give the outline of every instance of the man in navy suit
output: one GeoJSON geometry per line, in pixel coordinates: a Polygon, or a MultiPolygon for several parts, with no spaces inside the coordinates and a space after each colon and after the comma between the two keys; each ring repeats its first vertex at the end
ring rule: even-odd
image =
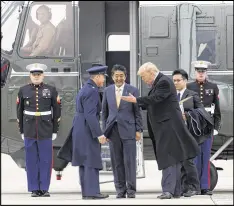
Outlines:
{"type": "Polygon", "coordinates": [[[121,65],[114,65],[111,72],[113,80],[115,84],[109,86],[105,89],[103,94],[102,109],[102,120],[104,132],[105,136],[109,139],[110,152],[111,156],[111,161],[113,170],[115,187],[117,192],[117,198],[125,198],[127,193],[127,198],[135,198],[136,188],[136,141],[140,140],[143,129],[141,113],[139,108],[137,104],[131,103],[125,101],[121,101],[121,95],[127,96],[130,92],[134,97],[139,97],[139,93],[138,89],[126,83],[125,84],[126,76],[126,68],[121,65]]]}

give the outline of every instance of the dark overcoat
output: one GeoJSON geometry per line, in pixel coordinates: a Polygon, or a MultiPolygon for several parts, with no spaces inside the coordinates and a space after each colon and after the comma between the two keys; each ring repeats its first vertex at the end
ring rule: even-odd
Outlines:
{"type": "Polygon", "coordinates": [[[197,93],[191,90],[187,89],[186,88],[181,98],[181,100],[182,100],[188,97],[192,97],[183,103],[185,114],[187,121],[187,127],[192,135],[193,135],[197,142],[199,144],[203,143],[207,138],[211,138],[211,136],[213,133],[213,126],[214,124],[212,119],[208,112],[205,109],[197,93]],[[192,120],[196,122],[194,128],[191,124],[191,118],[188,112],[191,113],[196,113],[193,115],[200,117],[196,120],[192,120]],[[199,128],[201,132],[201,135],[197,135],[193,132],[195,128],[199,128]]]}
{"type": "Polygon", "coordinates": [[[101,150],[101,146],[98,140],[99,136],[104,135],[100,127],[99,120],[99,116],[101,109],[101,103],[97,85],[95,84],[93,80],[89,79],[87,82],[79,92],[76,98],[76,112],[73,120],[72,141],[72,166],[84,166],[98,169],[102,169],[101,150]]]}
{"type": "Polygon", "coordinates": [[[154,82],[148,96],[142,97],[137,97],[137,103],[147,109],[148,115],[149,120],[147,125],[149,130],[153,132],[151,134],[155,140],[156,152],[156,158],[158,165],[158,169],[161,170],[190,158],[193,158],[198,155],[199,151],[199,147],[196,141],[187,128],[182,116],[177,97],[176,89],[171,79],[165,75],[161,73],[159,73],[154,82]]]}

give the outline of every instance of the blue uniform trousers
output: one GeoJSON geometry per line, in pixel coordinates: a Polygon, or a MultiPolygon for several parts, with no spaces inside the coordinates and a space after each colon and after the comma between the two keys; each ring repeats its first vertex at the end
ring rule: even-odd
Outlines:
{"type": "Polygon", "coordinates": [[[95,196],[99,194],[100,194],[99,176],[99,169],[97,169],[89,167],[83,166],[79,166],[79,170],[80,182],[81,186],[82,194],[83,197],[88,196],[95,196]]]}
{"type": "Polygon", "coordinates": [[[24,141],[25,145],[25,153],[27,178],[28,186],[28,191],[40,190],[44,190],[48,191],[50,183],[52,167],[52,161],[53,155],[52,157],[53,150],[52,143],[52,139],[47,139],[41,140],[31,139],[26,137],[24,141]]]}
{"type": "Polygon", "coordinates": [[[194,162],[196,165],[200,182],[200,188],[203,189],[210,189],[210,160],[209,162],[211,152],[212,142],[213,138],[211,137],[204,141],[200,146],[200,152],[198,156],[196,158],[195,156],[194,162]]]}

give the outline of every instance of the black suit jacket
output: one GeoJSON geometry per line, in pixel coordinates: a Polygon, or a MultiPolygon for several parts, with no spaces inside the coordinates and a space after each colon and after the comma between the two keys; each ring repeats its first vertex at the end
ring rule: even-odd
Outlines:
{"type": "Polygon", "coordinates": [[[202,104],[200,99],[197,93],[191,90],[187,89],[186,88],[181,98],[181,100],[182,100],[188,97],[192,96],[194,97],[189,99],[183,103],[184,110],[187,111],[191,109],[192,107],[193,109],[200,108],[204,108],[203,104],[202,104]]]}

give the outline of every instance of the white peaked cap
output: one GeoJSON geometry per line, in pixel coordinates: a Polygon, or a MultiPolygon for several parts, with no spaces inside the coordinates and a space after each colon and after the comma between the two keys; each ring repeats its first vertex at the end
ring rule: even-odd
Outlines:
{"type": "Polygon", "coordinates": [[[194,61],[190,64],[192,64],[194,68],[203,68],[207,69],[209,66],[210,64],[211,66],[211,63],[207,61],[194,61]]]}
{"type": "Polygon", "coordinates": [[[26,66],[26,69],[30,72],[44,72],[47,68],[48,67],[44,64],[36,63],[32,64],[30,64],[26,66]]]}

